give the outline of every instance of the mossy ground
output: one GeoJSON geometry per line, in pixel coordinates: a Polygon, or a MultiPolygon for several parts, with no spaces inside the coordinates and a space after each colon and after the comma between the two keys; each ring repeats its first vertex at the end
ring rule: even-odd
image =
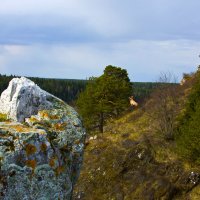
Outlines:
{"type": "Polygon", "coordinates": [[[200,171],[198,166],[193,166],[184,160],[180,159],[176,152],[176,143],[173,141],[168,141],[160,134],[153,131],[153,122],[143,109],[138,109],[128,113],[119,119],[110,121],[105,128],[105,132],[101,135],[98,135],[98,139],[90,141],[85,150],[84,163],[79,180],[75,188],[74,199],[94,200],[128,200],[139,199],[137,200],[154,199],[160,199],[164,200],[171,199],[200,199],[200,191],[199,186],[193,185],[189,181],[188,177],[191,171],[200,171]]]}

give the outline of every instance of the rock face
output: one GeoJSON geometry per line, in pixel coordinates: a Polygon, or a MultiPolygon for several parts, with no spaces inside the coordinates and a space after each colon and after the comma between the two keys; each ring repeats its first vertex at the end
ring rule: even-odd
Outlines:
{"type": "Polygon", "coordinates": [[[24,77],[20,78],[15,78],[10,82],[8,87],[2,94],[0,98],[0,112],[8,115],[9,118],[14,120],[16,121],[23,122],[25,118],[29,117],[34,114],[37,114],[38,110],[50,109],[52,106],[48,99],[52,97],[52,95],[41,89],[33,82],[30,80],[24,77]]]}
{"type": "Polygon", "coordinates": [[[64,200],[71,199],[73,187],[79,175],[82,162],[85,137],[85,132],[80,119],[76,111],[61,100],[53,96],[42,90],[31,81],[25,78],[13,79],[10,83],[8,89],[2,93],[0,106],[2,110],[0,112],[6,113],[13,121],[4,122],[0,122],[0,199],[5,200],[36,200],[58,200],[56,199],[64,200]],[[20,122],[25,120],[22,124],[20,122]]]}

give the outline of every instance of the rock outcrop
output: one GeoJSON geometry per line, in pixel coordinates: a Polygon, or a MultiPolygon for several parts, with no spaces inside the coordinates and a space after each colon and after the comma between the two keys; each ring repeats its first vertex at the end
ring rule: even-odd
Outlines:
{"type": "Polygon", "coordinates": [[[34,114],[38,114],[38,110],[50,109],[52,107],[52,103],[49,100],[54,96],[50,94],[43,90],[33,82],[30,80],[24,77],[21,78],[15,78],[11,80],[7,89],[1,94],[0,101],[0,112],[8,115],[9,118],[16,121],[23,122],[25,118],[29,117],[34,114]]]}
{"type": "Polygon", "coordinates": [[[85,132],[80,119],[76,111],[61,100],[42,90],[31,81],[25,78],[13,79],[10,83],[8,89],[2,93],[0,103],[0,112],[7,114],[10,121],[4,122],[0,122],[0,199],[5,200],[31,200],[35,199],[40,200],[52,200],[61,199],[66,200],[71,198],[73,187],[79,175],[80,169],[82,162],[85,136],[85,132]]]}

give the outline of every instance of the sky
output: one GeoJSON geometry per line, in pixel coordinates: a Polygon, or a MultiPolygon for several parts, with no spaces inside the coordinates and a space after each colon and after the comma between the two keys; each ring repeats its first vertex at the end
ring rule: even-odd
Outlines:
{"type": "Polygon", "coordinates": [[[9,75],[32,76],[52,78],[86,79],[92,76],[100,76],[107,65],[112,65],[127,69],[131,81],[156,81],[161,72],[170,72],[175,74],[180,81],[183,73],[188,73],[196,70],[200,62],[200,11],[200,0],[108,0],[0,0],[0,73],[9,75]]]}

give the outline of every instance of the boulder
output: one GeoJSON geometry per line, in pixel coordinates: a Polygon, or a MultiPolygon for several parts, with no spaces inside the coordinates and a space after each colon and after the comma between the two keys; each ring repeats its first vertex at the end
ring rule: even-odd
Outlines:
{"type": "Polygon", "coordinates": [[[50,94],[43,90],[33,82],[25,77],[20,77],[22,78],[15,78],[11,80],[7,89],[1,94],[0,101],[0,112],[4,114],[7,114],[9,118],[15,121],[22,122],[23,122],[25,118],[29,117],[34,114],[37,114],[38,110],[50,109],[52,107],[52,103],[50,101],[51,98],[56,98],[50,94]]]}
{"type": "Polygon", "coordinates": [[[6,122],[0,122],[0,199],[5,200],[30,200],[34,199],[41,200],[54,200],[58,199],[63,200],[71,199],[74,185],[77,181],[82,163],[85,137],[85,132],[80,119],[76,111],[61,100],[44,91],[31,81],[25,78],[13,79],[10,83],[8,89],[3,92],[1,96],[0,111],[8,115],[11,120],[6,122]]]}

